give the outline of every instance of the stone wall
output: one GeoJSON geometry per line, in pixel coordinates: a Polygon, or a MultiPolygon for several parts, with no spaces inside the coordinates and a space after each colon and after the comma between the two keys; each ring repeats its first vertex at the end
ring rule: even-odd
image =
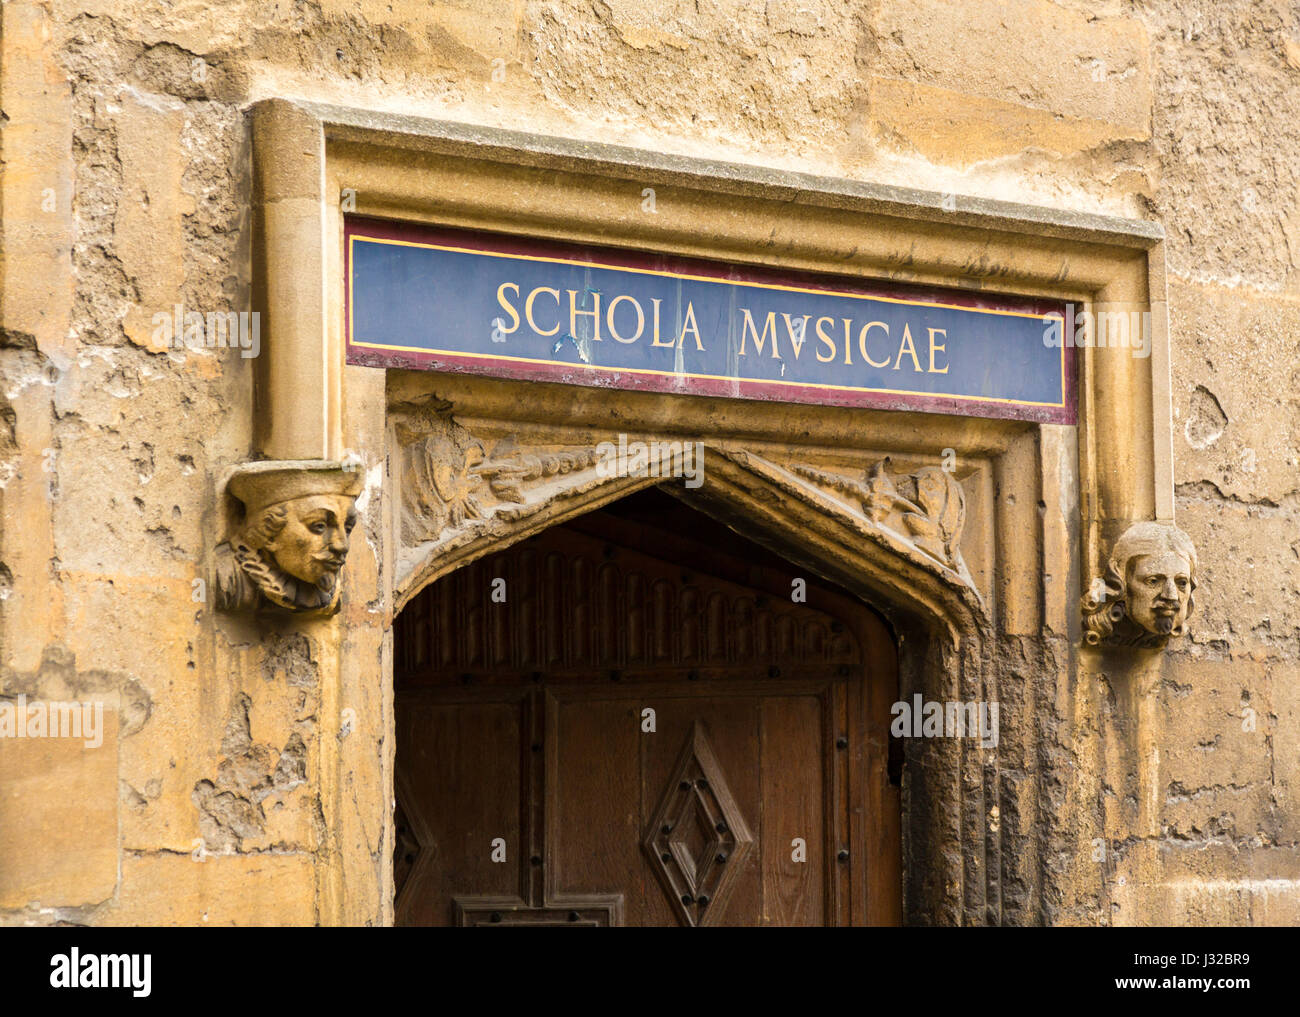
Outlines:
{"type": "MultiPolygon", "coordinates": [[[[227,465],[258,455],[252,428],[254,360],[235,350],[159,349],[156,314],[247,309],[252,285],[249,103],[269,97],[299,98],[1160,222],[1167,234],[1178,522],[1197,541],[1202,575],[1191,632],[1157,680],[1081,672],[1082,722],[1058,735],[1045,782],[1077,780],[1070,791],[1045,786],[1078,816],[1046,870],[1060,872],[1065,891],[1044,895],[1043,920],[1067,923],[1297,923],[1300,915],[1300,349],[1300,10],[1286,0],[847,0],[521,0],[154,3],[143,0],[8,0],[0,13],[0,217],[4,229],[0,358],[0,643],[4,693],[42,699],[101,698],[107,705],[104,745],[90,753],[67,741],[0,742],[0,922],[314,923],[332,914],[318,859],[332,851],[368,852],[376,859],[374,886],[350,886],[349,921],[384,920],[381,830],[340,845],[323,824],[318,780],[320,664],[305,637],[215,618],[205,585],[222,511],[214,493],[227,465]]],[[[383,735],[357,730],[352,759],[385,752],[383,735]]],[[[1036,695],[1049,727],[1072,715],[1060,696],[1036,695]]]]}

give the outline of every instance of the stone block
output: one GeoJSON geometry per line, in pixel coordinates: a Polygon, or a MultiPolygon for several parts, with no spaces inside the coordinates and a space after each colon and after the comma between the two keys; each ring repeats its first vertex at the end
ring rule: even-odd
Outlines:
{"type": "Polygon", "coordinates": [[[936,0],[886,0],[875,21],[880,56],[871,81],[871,114],[875,128],[887,138],[893,136],[931,161],[965,165],[1036,148],[1068,155],[1120,140],[1147,140],[1151,133],[1151,90],[1147,35],[1141,23],[1134,18],[1094,17],[1042,0],[977,0],[959,5],[936,0]]]}
{"type": "Polygon", "coordinates": [[[123,861],[121,903],[97,916],[101,925],[232,926],[300,926],[316,924],[314,875],[311,855],[267,854],[227,856],[207,855],[201,861],[188,855],[148,855],[128,857],[123,861]]]}
{"type": "MultiPolygon", "coordinates": [[[[0,737],[0,908],[20,908],[36,902],[43,907],[77,907],[98,903],[114,895],[118,873],[118,715],[102,698],[94,697],[102,704],[97,712],[90,697],[84,700],[101,719],[102,728],[92,740],[84,727],[80,737],[0,737]]],[[[27,703],[29,731],[34,708],[41,706],[49,713],[49,700],[1,700],[19,717],[18,704],[27,703]]]]}

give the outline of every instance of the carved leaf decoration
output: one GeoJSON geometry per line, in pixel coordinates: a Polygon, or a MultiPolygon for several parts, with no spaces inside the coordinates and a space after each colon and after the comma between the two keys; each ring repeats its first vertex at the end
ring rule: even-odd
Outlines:
{"type": "Polygon", "coordinates": [[[527,454],[513,449],[513,442],[508,440],[502,445],[510,449],[510,454],[503,458],[499,456],[500,448],[485,462],[476,468],[476,473],[487,479],[491,492],[502,500],[517,503],[525,502],[525,485],[529,482],[577,471],[594,465],[598,458],[594,450],[568,451],[549,454],[527,454]]]}
{"type": "Polygon", "coordinates": [[[868,506],[869,501],[884,507],[890,505],[896,496],[891,479],[878,472],[883,469],[883,462],[874,467],[868,474],[868,483],[865,485],[838,474],[825,471],[802,464],[795,464],[790,468],[797,474],[852,498],[860,502],[864,514],[871,515],[868,506]]]}
{"type": "Polygon", "coordinates": [[[873,521],[880,522],[904,502],[886,471],[889,460],[887,457],[874,465],[866,474],[865,495],[862,500],[864,512],[873,521]]]}
{"type": "Polygon", "coordinates": [[[525,482],[536,479],[542,475],[542,469],[537,457],[515,453],[511,458],[502,460],[498,459],[491,459],[476,468],[477,474],[486,480],[492,493],[501,500],[520,504],[525,500],[524,491],[525,482]]]}
{"type": "Polygon", "coordinates": [[[474,493],[481,481],[472,471],[472,465],[482,458],[482,446],[472,445],[463,451],[445,434],[422,435],[404,449],[406,467],[403,486],[408,540],[435,539],[448,525],[461,526],[467,518],[482,518],[482,507],[474,493]]]}
{"type": "Polygon", "coordinates": [[[422,437],[406,447],[404,454],[403,499],[405,511],[403,518],[404,538],[414,543],[437,535],[445,526],[447,515],[443,499],[438,493],[439,484],[433,475],[435,464],[439,462],[438,454],[429,448],[435,439],[422,437]]]}
{"type": "Polygon", "coordinates": [[[591,469],[602,459],[593,447],[547,451],[520,449],[513,434],[488,444],[477,439],[440,409],[419,412],[396,424],[396,433],[402,441],[402,536],[407,546],[467,539],[484,524],[521,519],[558,499],[577,495],[610,479],[591,469]],[[592,475],[573,477],[570,483],[554,484],[550,480],[565,474],[585,473],[592,475]]]}
{"type": "Polygon", "coordinates": [[[482,484],[482,479],[473,471],[472,464],[482,457],[481,449],[474,448],[460,456],[457,464],[444,460],[431,462],[429,470],[434,490],[446,506],[449,520],[452,526],[461,526],[467,518],[482,518],[482,507],[474,495],[474,490],[482,484]]]}
{"type": "Polygon", "coordinates": [[[894,529],[908,537],[919,550],[953,568],[960,568],[959,543],[965,515],[964,493],[959,482],[946,471],[933,467],[920,468],[915,474],[893,477],[888,473],[889,457],[885,457],[865,471],[863,481],[856,482],[846,477],[799,464],[792,465],[793,472],[859,501],[864,516],[873,523],[894,529]]]}
{"type": "Polygon", "coordinates": [[[964,523],[965,505],[964,493],[959,483],[946,471],[932,467],[924,467],[907,479],[908,494],[914,493],[919,510],[904,514],[904,523],[920,545],[944,559],[955,560],[958,540],[964,523]]]}

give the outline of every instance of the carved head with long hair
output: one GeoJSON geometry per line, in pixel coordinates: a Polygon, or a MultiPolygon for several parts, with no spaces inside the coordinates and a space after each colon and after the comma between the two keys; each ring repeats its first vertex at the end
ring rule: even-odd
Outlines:
{"type": "Polygon", "coordinates": [[[1108,562],[1106,578],[1084,597],[1085,639],[1091,646],[1106,641],[1131,645],[1160,646],[1171,637],[1182,636],[1186,630],[1186,622],[1194,607],[1193,593],[1196,587],[1197,555],[1190,537],[1178,528],[1167,524],[1146,522],[1133,525],[1116,541],[1108,562]]]}

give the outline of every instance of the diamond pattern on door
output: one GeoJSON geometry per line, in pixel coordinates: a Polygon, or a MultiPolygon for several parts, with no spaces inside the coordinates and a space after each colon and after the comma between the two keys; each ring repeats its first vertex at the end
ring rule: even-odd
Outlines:
{"type": "Polygon", "coordinates": [[[703,725],[697,721],[693,726],[644,839],[644,847],[681,921],[688,926],[706,926],[719,922],[735,878],[754,840],[731,794],[703,725]]]}

